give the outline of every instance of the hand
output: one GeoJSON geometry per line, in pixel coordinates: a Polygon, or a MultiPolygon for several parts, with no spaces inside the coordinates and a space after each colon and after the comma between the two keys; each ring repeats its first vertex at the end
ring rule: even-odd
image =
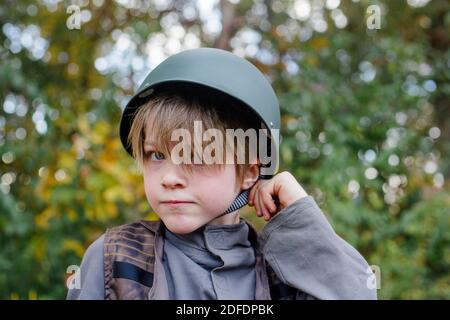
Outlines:
{"type": "Polygon", "coordinates": [[[252,188],[249,194],[249,200],[248,202],[249,206],[255,206],[256,213],[258,217],[264,216],[264,220],[268,221],[281,210],[301,198],[308,196],[308,195],[292,174],[286,171],[284,171],[267,180],[262,179],[258,180],[252,188]],[[278,207],[276,203],[276,202],[278,202],[278,207]]]}

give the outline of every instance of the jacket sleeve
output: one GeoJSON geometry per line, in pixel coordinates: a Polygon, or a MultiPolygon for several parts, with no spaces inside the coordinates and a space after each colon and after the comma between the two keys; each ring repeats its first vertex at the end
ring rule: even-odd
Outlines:
{"type": "Polygon", "coordinates": [[[81,266],[77,272],[79,272],[78,277],[80,275],[79,288],[68,289],[66,300],[104,300],[104,278],[103,255],[104,234],[89,246],[82,260],[81,266]]]}
{"type": "Polygon", "coordinates": [[[376,289],[369,289],[368,280],[373,274],[368,272],[369,266],[360,253],[336,234],[323,213],[311,196],[307,196],[296,201],[279,212],[266,224],[261,233],[260,240],[265,258],[276,274],[282,282],[298,290],[296,295],[297,299],[377,299],[376,289]]]}

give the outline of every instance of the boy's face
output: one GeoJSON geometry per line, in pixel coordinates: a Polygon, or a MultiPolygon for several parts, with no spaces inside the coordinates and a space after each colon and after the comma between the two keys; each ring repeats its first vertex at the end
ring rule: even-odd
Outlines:
{"type": "Polygon", "coordinates": [[[225,164],[224,170],[217,170],[200,165],[193,165],[192,172],[185,171],[180,165],[175,164],[170,160],[170,155],[166,156],[158,152],[148,153],[150,151],[156,151],[150,146],[144,146],[144,152],[148,154],[144,161],[143,169],[144,185],[146,196],[151,206],[171,232],[182,234],[192,232],[222,214],[230,205],[239,193],[244,185],[238,183],[234,164],[225,164]],[[182,203],[168,203],[172,200],[183,201],[182,203]]]}

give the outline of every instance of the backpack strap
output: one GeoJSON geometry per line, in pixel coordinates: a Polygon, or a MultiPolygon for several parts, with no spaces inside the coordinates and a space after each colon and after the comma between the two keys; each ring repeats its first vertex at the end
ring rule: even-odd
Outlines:
{"type": "Polygon", "coordinates": [[[148,294],[153,284],[154,265],[155,259],[154,251],[155,237],[155,232],[159,226],[160,221],[139,221],[108,229],[105,234],[104,251],[105,300],[112,300],[120,299],[133,300],[139,299],[144,300],[148,298],[148,294]]]}

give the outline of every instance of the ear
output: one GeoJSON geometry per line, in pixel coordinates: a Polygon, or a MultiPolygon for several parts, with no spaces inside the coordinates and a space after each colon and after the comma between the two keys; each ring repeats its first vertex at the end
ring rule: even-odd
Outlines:
{"type": "Polygon", "coordinates": [[[244,172],[244,174],[241,185],[241,189],[244,190],[249,188],[253,186],[258,179],[259,175],[259,164],[251,164],[249,168],[244,172]]]}

